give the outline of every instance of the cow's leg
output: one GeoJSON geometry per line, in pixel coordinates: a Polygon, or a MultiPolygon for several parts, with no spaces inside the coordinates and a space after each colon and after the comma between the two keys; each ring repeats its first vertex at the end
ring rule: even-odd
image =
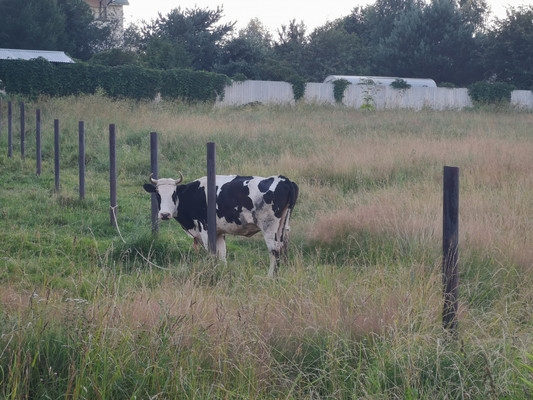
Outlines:
{"type": "Polygon", "coordinates": [[[279,269],[280,259],[280,252],[276,250],[270,250],[270,265],[268,273],[268,278],[272,278],[276,277],[279,269]]]}
{"type": "Polygon", "coordinates": [[[276,229],[269,229],[265,231],[264,230],[263,234],[269,253],[270,264],[269,266],[268,277],[272,278],[276,276],[279,268],[282,243],[277,238],[276,229]]]}
{"type": "Polygon", "coordinates": [[[270,277],[275,277],[278,271],[282,256],[285,264],[287,262],[288,242],[288,237],[290,213],[290,209],[287,207],[283,212],[281,218],[276,222],[265,228],[263,232],[266,244],[269,250],[270,264],[268,275],[270,277]]]}
{"type": "Polygon", "coordinates": [[[225,234],[218,234],[216,240],[216,253],[217,257],[225,263],[226,261],[226,249],[225,234]]]}

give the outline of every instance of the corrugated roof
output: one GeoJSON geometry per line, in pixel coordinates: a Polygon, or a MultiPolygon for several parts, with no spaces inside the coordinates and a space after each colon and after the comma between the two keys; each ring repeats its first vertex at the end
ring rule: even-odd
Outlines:
{"type": "Polygon", "coordinates": [[[50,62],[63,63],[74,63],[74,61],[63,52],[61,51],[28,50],[16,49],[10,49],[0,48],[0,59],[19,59],[28,60],[35,59],[40,57],[44,58],[50,62]]]}

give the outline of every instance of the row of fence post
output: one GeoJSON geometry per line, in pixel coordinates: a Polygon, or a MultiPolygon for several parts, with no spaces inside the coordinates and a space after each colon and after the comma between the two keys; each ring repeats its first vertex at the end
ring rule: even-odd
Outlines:
{"type": "MultiPolygon", "coordinates": [[[[445,166],[443,177],[443,275],[444,298],[443,317],[443,326],[454,338],[457,334],[458,292],[458,243],[459,181],[459,168],[445,166]]],[[[212,254],[216,254],[216,156],[215,143],[209,142],[207,146],[207,159],[208,249],[212,254]]],[[[110,224],[117,228],[117,182],[116,129],[115,124],[109,124],[110,192],[110,224]]],[[[79,137],[79,196],[82,201],[85,197],[85,126],[84,121],[79,121],[78,129],[79,137]]],[[[60,140],[59,119],[54,119],[54,152],[55,190],[60,191],[60,140]]],[[[156,132],[150,132],[150,166],[154,178],[158,179],[158,138],[156,132]]],[[[39,176],[42,171],[41,148],[41,116],[40,109],[36,109],[36,172],[39,176]]],[[[21,158],[25,159],[25,118],[24,103],[20,102],[20,144],[21,158]]],[[[7,130],[8,134],[8,156],[12,158],[12,103],[8,102],[7,130]]],[[[152,232],[158,232],[158,206],[156,197],[152,196],[151,208],[152,212],[152,232]]],[[[3,124],[1,99],[0,102],[0,136],[1,138],[3,124]]]]}
{"type": "MultiPolygon", "coordinates": [[[[117,183],[116,178],[117,174],[116,163],[116,131],[115,124],[109,124],[110,166],[110,222],[112,226],[116,227],[117,215],[117,183]]],[[[85,200],[85,157],[86,153],[85,148],[85,125],[84,121],[79,121],[78,126],[78,148],[79,184],[79,196],[80,200],[85,200]]],[[[56,118],[54,121],[54,188],[56,192],[60,192],[60,121],[56,118]]],[[[36,148],[36,174],[40,176],[42,172],[42,134],[41,113],[40,109],[36,109],[35,118],[36,148]]],[[[20,143],[21,159],[25,160],[25,147],[26,133],[25,109],[24,102],[20,102],[20,143]]],[[[13,157],[13,131],[12,127],[13,115],[13,111],[12,102],[8,102],[7,110],[8,157],[13,157]]],[[[0,138],[2,135],[3,125],[2,104],[0,99],[0,138]]]]}

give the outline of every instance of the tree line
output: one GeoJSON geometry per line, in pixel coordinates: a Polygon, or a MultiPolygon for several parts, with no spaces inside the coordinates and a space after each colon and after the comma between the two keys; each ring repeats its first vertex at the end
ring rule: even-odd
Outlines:
{"type": "Polygon", "coordinates": [[[223,7],[183,9],[179,7],[150,21],[131,25],[125,30],[124,39],[117,42],[111,25],[95,21],[87,4],[82,0],[0,0],[0,47],[65,51],[80,61],[107,66],[134,65],[163,70],[180,68],[224,74],[236,80],[250,79],[295,82],[322,82],[327,75],[372,75],[432,78],[441,86],[467,86],[476,81],[504,82],[520,89],[533,90],[533,6],[508,7],[505,18],[490,19],[490,10],[485,0],[376,0],[374,4],[353,8],[350,14],[309,31],[303,21],[290,20],[273,34],[257,19],[251,19],[244,29],[237,30],[234,23],[220,23],[224,14],[223,7]]]}

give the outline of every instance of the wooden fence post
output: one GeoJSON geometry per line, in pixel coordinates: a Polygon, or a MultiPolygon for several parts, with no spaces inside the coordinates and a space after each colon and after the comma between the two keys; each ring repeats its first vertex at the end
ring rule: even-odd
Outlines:
{"type": "Polygon", "coordinates": [[[21,157],[24,161],[25,157],[25,107],[24,102],[20,101],[20,143],[21,157]]]}
{"type": "Polygon", "coordinates": [[[42,165],[42,160],[41,137],[41,114],[40,109],[36,109],[36,173],[39,177],[41,175],[42,165]]]}
{"type": "Polygon", "coordinates": [[[54,157],[55,191],[59,193],[60,187],[60,154],[59,131],[59,120],[55,118],[54,123],[54,157]]]}
{"type": "Polygon", "coordinates": [[[78,159],[79,163],[79,196],[80,200],[84,200],[85,196],[85,134],[84,121],[79,121],[79,155],[78,159]]]}
{"type": "MultiPolygon", "coordinates": [[[[157,132],[150,132],[150,153],[151,171],[154,179],[158,179],[158,136],[157,132]]],[[[151,200],[151,217],[152,233],[154,234],[158,232],[159,223],[158,218],[159,207],[158,206],[157,197],[155,193],[152,193],[151,200]]]]}
{"type": "Polygon", "coordinates": [[[12,141],[12,103],[10,100],[8,103],[8,157],[12,157],[12,146],[13,148],[12,141]]]}
{"type": "Polygon", "coordinates": [[[110,222],[113,227],[117,228],[117,195],[116,186],[117,182],[116,165],[116,129],[115,124],[109,124],[109,137],[110,171],[110,222]]]}
{"type": "Polygon", "coordinates": [[[208,249],[211,254],[216,255],[216,152],[215,143],[209,142],[207,145],[207,214],[208,236],[208,249]]]}
{"type": "Polygon", "coordinates": [[[448,331],[453,338],[457,338],[457,328],[458,322],[457,318],[458,306],[458,249],[459,227],[459,168],[445,166],[443,180],[443,281],[444,291],[443,326],[446,331],[448,331]]]}

